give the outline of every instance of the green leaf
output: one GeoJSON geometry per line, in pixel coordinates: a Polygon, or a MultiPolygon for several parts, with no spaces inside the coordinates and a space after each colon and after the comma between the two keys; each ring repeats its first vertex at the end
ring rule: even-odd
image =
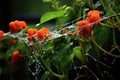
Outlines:
{"type": "Polygon", "coordinates": [[[90,48],[88,52],[87,50],[88,53],[94,57],[98,56],[100,54],[100,50],[93,44],[91,44],[91,48],[90,48]]]}
{"type": "Polygon", "coordinates": [[[105,42],[106,42],[109,37],[110,33],[110,28],[103,26],[96,26],[94,30],[94,37],[96,42],[100,45],[101,45],[105,42]]]}
{"type": "Polygon", "coordinates": [[[68,60],[71,61],[72,61],[74,57],[74,53],[73,53],[70,55],[68,60]]]}
{"type": "Polygon", "coordinates": [[[56,21],[57,25],[62,26],[66,23],[67,23],[74,19],[75,15],[75,10],[74,12],[73,8],[69,7],[66,7],[67,13],[66,15],[58,18],[57,19],[56,21]]]}
{"type": "Polygon", "coordinates": [[[47,80],[48,77],[50,73],[49,71],[46,71],[42,76],[40,80],[47,80]]]}
{"type": "Polygon", "coordinates": [[[60,17],[65,16],[65,14],[68,12],[65,10],[58,10],[60,11],[48,12],[46,13],[41,17],[40,22],[41,24],[53,19],[56,18],[60,17]]]}
{"type": "Polygon", "coordinates": [[[43,0],[43,2],[51,2],[53,0],[43,0]]]}
{"type": "Polygon", "coordinates": [[[82,58],[81,48],[82,47],[78,46],[74,48],[73,47],[73,52],[77,58],[81,60],[82,58]]]}

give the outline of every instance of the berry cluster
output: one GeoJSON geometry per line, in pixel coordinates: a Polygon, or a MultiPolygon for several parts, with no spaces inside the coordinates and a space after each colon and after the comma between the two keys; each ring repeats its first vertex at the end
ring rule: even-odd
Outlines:
{"type": "MultiPolygon", "coordinates": [[[[15,33],[21,31],[26,28],[27,28],[27,25],[25,21],[22,21],[16,20],[9,23],[9,29],[10,33],[15,33]]],[[[4,31],[0,30],[0,39],[4,38],[5,36],[5,35],[4,31]]]]}
{"type": "Polygon", "coordinates": [[[91,32],[92,31],[92,27],[96,26],[99,22],[100,20],[100,11],[96,10],[93,10],[88,12],[86,20],[79,21],[77,24],[78,26],[78,30],[77,28],[76,33],[85,38],[88,37],[88,36],[91,32]]]}
{"type": "Polygon", "coordinates": [[[26,22],[24,21],[15,20],[15,21],[10,22],[9,24],[9,28],[11,33],[15,33],[20,31],[26,28],[27,26],[26,22]]]}
{"type": "MultiPolygon", "coordinates": [[[[76,33],[80,35],[85,38],[91,33],[92,29],[92,27],[97,25],[99,23],[100,19],[100,12],[97,10],[93,10],[88,12],[86,20],[79,21],[77,24],[78,26],[78,30],[77,28],[76,33]]],[[[45,27],[40,28],[42,29],[36,30],[38,29],[29,28],[27,31],[27,35],[28,35],[27,37],[28,41],[37,40],[45,40],[51,37],[51,33],[49,29],[45,27]]],[[[16,20],[9,23],[9,30],[11,34],[13,34],[21,31],[26,28],[27,28],[27,25],[25,21],[22,21],[16,20]]],[[[19,60],[20,60],[21,56],[20,52],[19,50],[15,50],[17,51],[13,52],[11,59],[11,65],[12,63],[14,70],[16,67],[16,65],[19,60]]],[[[4,38],[5,37],[5,33],[1,30],[0,31],[0,39],[4,38]]],[[[12,45],[16,43],[16,40],[12,39],[11,40],[10,38],[9,43],[12,45]]]]}
{"type": "Polygon", "coordinates": [[[45,40],[46,39],[50,37],[51,36],[50,31],[48,28],[44,27],[39,30],[30,28],[30,30],[29,28],[27,32],[28,36],[28,40],[31,41],[35,39],[45,40]]]}

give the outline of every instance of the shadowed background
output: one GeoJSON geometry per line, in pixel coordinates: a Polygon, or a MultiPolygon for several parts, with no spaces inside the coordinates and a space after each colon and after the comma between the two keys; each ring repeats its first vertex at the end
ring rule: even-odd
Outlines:
{"type": "MultiPolygon", "coordinates": [[[[23,20],[27,22],[29,24],[35,24],[39,23],[40,19],[41,16],[46,12],[50,11],[50,3],[45,3],[41,1],[43,0],[0,0],[0,29],[6,32],[8,32],[8,26],[9,22],[16,20],[23,20]]],[[[72,0],[68,1],[70,0],[65,1],[67,0],[59,0],[63,3],[61,4],[70,4],[72,0]]]]}

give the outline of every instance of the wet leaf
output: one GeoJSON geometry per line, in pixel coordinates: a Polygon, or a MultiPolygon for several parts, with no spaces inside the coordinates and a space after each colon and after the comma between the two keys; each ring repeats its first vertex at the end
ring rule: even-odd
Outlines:
{"type": "Polygon", "coordinates": [[[77,58],[81,60],[82,58],[81,48],[82,47],[78,46],[74,48],[73,51],[73,52],[77,58]]]}
{"type": "Polygon", "coordinates": [[[67,12],[66,10],[58,10],[60,11],[48,12],[46,13],[41,17],[40,22],[41,24],[53,19],[64,16],[67,12]]]}
{"type": "Polygon", "coordinates": [[[100,45],[101,45],[106,41],[107,41],[108,38],[110,33],[110,28],[103,26],[96,26],[94,30],[94,37],[96,42],[100,45]]]}
{"type": "Polygon", "coordinates": [[[50,73],[49,71],[46,71],[42,76],[40,80],[47,80],[48,77],[50,73]]]}

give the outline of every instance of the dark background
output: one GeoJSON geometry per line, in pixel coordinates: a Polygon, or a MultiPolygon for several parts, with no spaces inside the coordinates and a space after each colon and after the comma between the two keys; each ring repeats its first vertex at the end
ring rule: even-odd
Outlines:
{"type": "MultiPolygon", "coordinates": [[[[46,3],[42,1],[44,0],[0,0],[0,29],[6,32],[8,32],[8,26],[9,22],[16,20],[22,20],[26,21],[29,25],[31,24],[35,24],[39,23],[40,19],[41,16],[46,12],[50,11],[50,3],[46,3]]],[[[60,0],[60,4],[61,2],[64,6],[64,4],[70,4],[68,5],[72,4],[72,1],[74,0],[60,0]]]]}
{"type": "Polygon", "coordinates": [[[50,10],[49,7],[49,3],[43,3],[42,0],[0,0],[0,29],[6,32],[8,31],[8,28],[9,22],[16,20],[23,20],[27,22],[29,24],[34,24],[39,23],[39,20],[42,14],[50,10]]]}

